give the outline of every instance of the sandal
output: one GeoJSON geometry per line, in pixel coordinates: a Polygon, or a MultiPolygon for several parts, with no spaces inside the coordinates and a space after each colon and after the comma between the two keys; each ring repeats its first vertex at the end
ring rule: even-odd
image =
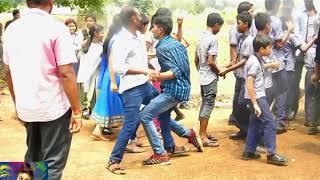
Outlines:
{"type": "Polygon", "coordinates": [[[214,135],[208,134],[207,137],[209,140],[214,141],[218,141],[218,137],[217,139],[214,135]]]}
{"type": "Polygon", "coordinates": [[[191,148],[190,147],[182,146],[178,147],[180,146],[175,146],[175,147],[170,150],[172,151],[168,151],[168,155],[171,157],[173,156],[177,156],[182,155],[191,151],[191,148]]]}
{"type": "Polygon", "coordinates": [[[124,169],[120,167],[118,163],[109,163],[106,167],[106,169],[110,171],[111,173],[119,175],[125,175],[126,173],[124,169]],[[117,167],[112,167],[112,166],[116,166],[117,167]]]}
{"type": "Polygon", "coordinates": [[[203,146],[206,147],[219,147],[219,143],[216,141],[206,140],[208,141],[203,142],[203,146]]]}

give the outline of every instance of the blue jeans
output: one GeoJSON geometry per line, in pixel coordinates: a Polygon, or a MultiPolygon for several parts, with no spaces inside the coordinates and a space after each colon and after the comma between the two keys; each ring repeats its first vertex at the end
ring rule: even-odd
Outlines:
{"type": "Polygon", "coordinates": [[[110,162],[115,163],[113,162],[120,163],[123,157],[124,153],[129,140],[136,131],[136,126],[141,123],[140,112],[140,106],[143,104],[147,104],[155,97],[159,94],[157,90],[149,83],[144,84],[125,91],[122,94],[123,103],[124,107],[125,117],[122,128],[118,136],[117,140],[110,157],[110,162]]]}
{"type": "Polygon", "coordinates": [[[145,130],[148,139],[153,150],[155,154],[159,154],[161,155],[166,153],[165,149],[169,150],[175,147],[174,139],[171,134],[171,129],[180,136],[188,137],[190,133],[189,130],[181,126],[172,120],[170,116],[173,107],[175,107],[179,102],[171,95],[166,93],[162,93],[155,98],[142,110],[140,114],[143,126],[145,130]],[[161,132],[163,137],[164,145],[162,145],[161,140],[158,134],[155,126],[152,119],[157,116],[160,123],[161,132]]]}
{"type": "Polygon", "coordinates": [[[238,78],[240,77],[235,76],[236,80],[235,83],[235,87],[233,99],[232,112],[229,118],[229,122],[236,122],[236,119],[234,115],[235,111],[239,106],[239,98],[241,89],[241,85],[242,87],[243,83],[245,83],[243,78],[238,78]]]}
{"type": "Polygon", "coordinates": [[[275,153],[276,147],[276,124],[273,117],[268,104],[266,97],[262,97],[262,98],[257,99],[258,106],[259,106],[262,112],[261,116],[258,118],[255,114],[251,101],[249,102],[251,109],[250,107],[251,112],[250,117],[250,121],[247,135],[245,152],[255,152],[258,144],[262,136],[261,129],[263,132],[263,136],[265,144],[266,149],[269,155],[273,155],[275,153]]]}

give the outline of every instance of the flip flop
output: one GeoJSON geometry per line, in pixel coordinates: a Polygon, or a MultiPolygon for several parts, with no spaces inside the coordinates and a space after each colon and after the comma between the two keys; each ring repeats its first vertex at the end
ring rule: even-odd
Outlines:
{"type": "Polygon", "coordinates": [[[208,140],[208,141],[203,142],[203,146],[206,147],[219,147],[219,143],[215,141],[208,140]]]}
{"type": "Polygon", "coordinates": [[[208,136],[207,134],[207,138],[212,141],[218,141],[218,137],[217,139],[214,135],[209,134],[208,136]]]}
{"type": "Polygon", "coordinates": [[[118,175],[125,175],[126,173],[126,172],[123,168],[119,167],[119,166],[112,169],[111,166],[115,164],[108,164],[106,167],[106,169],[110,171],[112,173],[118,175]]]}

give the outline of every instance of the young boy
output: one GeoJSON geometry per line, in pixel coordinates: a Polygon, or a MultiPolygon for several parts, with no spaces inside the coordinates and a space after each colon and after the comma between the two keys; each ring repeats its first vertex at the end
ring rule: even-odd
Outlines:
{"type": "MultiPolygon", "coordinates": [[[[287,77],[284,60],[279,55],[279,53],[272,53],[268,58],[279,62],[280,66],[277,70],[273,70],[272,73],[273,86],[267,91],[267,95],[269,106],[274,102],[277,112],[275,113],[275,117],[277,124],[277,133],[283,133],[287,131],[287,127],[286,106],[286,92],[288,88],[287,77]]],[[[293,31],[293,27],[292,23],[288,25],[288,31],[285,33],[283,33],[282,28],[282,24],[280,19],[277,15],[281,2],[280,0],[265,0],[265,7],[267,11],[267,14],[269,14],[271,19],[271,30],[269,34],[273,41],[273,48],[274,52],[279,50],[286,42],[290,35],[293,31]]]]}
{"type": "Polygon", "coordinates": [[[248,125],[249,121],[249,113],[246,102],[244,100],[244,92],[245,81],[244,76],[243,67],[248,59],[253,53],[253,47],[252,45],[254,37],[251,35],[250,30],[252,23],[252,15],[248,12],[243,12],[237,15],[237,30],[240,35],[239,38],[239,42],[237,45],[237,59],[235,63],[218,74],[221,76],[225,76],[228,73],[232,71],[236,71],[235,75],[236,77],[236,87],[240,87],[235,89],[239,92],[236,92],[234,97],[234,101],[237,101],[237,106],[233,107],[233,115],[235,118],[235,124],[240,130],[239,132],[231,135],[230,138],[234,140],[245,139],[247,132],[248,125]]]}
{"type": "MultiPolygon", "coordinates": [[[[157,165],[155,164],[163,165],[170,164],[170,154],[175,152],[177,147],[175,145],[173,137],[171,135],[171,129],[178,135],[188,139],[188,142],[198,148],[198,151],[203,151],[203,147],[199,135],[195,129],[187,129],[181,126],[171,119],[171,114],[172,108],[182,101],[188,101],[190,94],[190,71],[188,57],[186,48],[179,42],[175,40],[170,36],[173,24],[171,17],[167,16],[158,16],[153,19],[152,30],[151,30],[155,38],[159,41],[156,47],[157,52],[156,53],[161,69],[161,73],[157,75],[149,77],[151,81],[161,81],[161,94],[156,97],[147,105],[143,109],[140,114],[142,123],[149,141],[154,153],[151,157],[143,161],[143,165],[157,165]],[[162,144],[161,140],[152,121],[153,117],[157,117],[160,122],[161,131],[164,143],[162,144]]],[[[185,150],[181,149],[179,151],[185,152],[185,150]]]]}
{"type": "Polygon", "coordinates": [[[245,98],[250,100],[249,102],[251,110],[250,121],[247,137],[247,141],[243,157],[244,160],[257,159],[261,158],[260,154],[256,153],[256,149],[258,144],[261,137],[261,131],[263,131],[265,144],[267,151],[267,163],[273,164],[281,166],[287,165],[288,160],[284,157],[279,155],[275,153],[276,147],[276,125],[271,112],[270,107],[267,101],[264,82],[265,81],[264,74],[264,69],[263,65],[265,62],[263,58],[269,56],[272,51],[272,39],[267,35],[258,35],[253,42],[253,46],[255,54],[250,57],[247,62],[244,71],[246,80],[245,94],[245,98]]]}
{"type": "Polygon", "coordinates": [[[203,32],[201,36],[198,44],[196,48],[195,64],[198,70],[199,69],[201,90],[202,102],[199,115],[200,127],[200,136],[204,147],[215,147],[219,146],[215,138],[210,140],[207,133],[208,122],[210,118],[211,113],[214,107],[217,91],[217,87],[218,75],[220,72],[220,70],[217,66],[218,44],[217,38],[215,36],[219,31],[224,22],[221,16],[217,13],[210,13],[207,18],[207,31],[203,32]]]}
{"type": "MultiPolygon", "coordinates": [[[[225,67],[229,67],[233,65],[237,60],[237,47],[239,40],[239,36],[241,35],[238,31],[236,27],[237,26],[232,26],[229,32],[230,55],[230,63],[225,67]]],[[[239,106],[238,102],[240,90],[241,90],[241,84],[242,84],[237,77],[237,72],[235,71],[234,73],[236,78],[235,89],[234,91],[233,104],[232,112],[229,118],[229,125],[234,125],[238,126],[239,125],[235,117],[234,118],[234,113],[235,109],[239,106]]],[[[249,12],[253,17],[254,10],[254,6],[251,2],[244,1],[239,4],[237,9],[237,13],[239,14],[243,12],[249,12]]],[[[256,29],[254,23],[252,21],[250,31],[252,36],[256,36],[256,29]]],[[[239,134],[237,133],[230,136],[236,136],[239,134]]],[[[234,139],[233,137],[230,139],[234,139]]],[[[235,138],[236,139],[238,139],[239,138],[235,138]]]]}

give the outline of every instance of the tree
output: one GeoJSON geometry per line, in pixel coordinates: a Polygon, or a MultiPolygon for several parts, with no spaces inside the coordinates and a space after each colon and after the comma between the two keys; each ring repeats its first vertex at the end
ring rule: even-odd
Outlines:
{"type": "Polygon", "coordinates": [[[72,9],[79,9],[80,11],[89,12],[94,13],[92,12],[100,13],[102,12],[104,7],[113,0],[55,0],[55,4],[62,7],[69,7],[72,9]]]}
{"type": "Polygon", "coordinates": [[[141,13],[143,13],[147,15],[150,15],[152,12],[153,8],[153,4],[152,0],[130,0],[129,3],[131,5],[138,8],[139,9],[141,13]]]}
{"type": "Polygon", "coordinates": [[[22,0],[0,0],[0,13],[9,11],[14,8],[17,7],[18,4],[22,2],[22,0]]]}

